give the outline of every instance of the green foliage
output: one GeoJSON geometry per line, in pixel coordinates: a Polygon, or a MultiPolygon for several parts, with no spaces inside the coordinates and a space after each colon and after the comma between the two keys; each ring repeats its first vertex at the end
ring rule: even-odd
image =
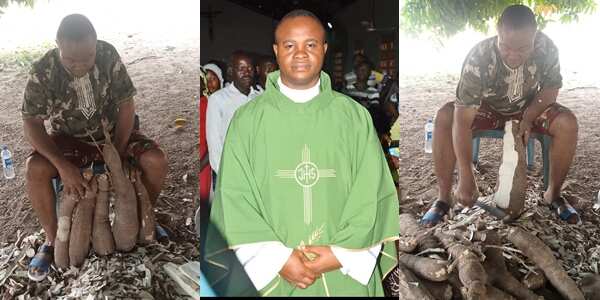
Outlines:
{"type": "Polygon", "coordinates": [[[30,48],[19,48],[13,51],[7,52],[0,52],[0,69],[4,66],[15,66],[18,68],[22,68],[26,69],[30,67],[32,63],[39,59],[49,50],[56,46],[50,42],[46,42],[38,46],[30,48]]]}
{"type": "Polygon", "coordinates": [[[0,0],[0,17],[3,13],[3,11],[1,8],[7,7],[10,3],[17,3],[21,5],[23,5],[30,8],[33,8],[35,0],[0,0]]]}
{"type": "Polygon", "coordinates": [[[596,7],[595,0],[526,0],[522,1],[516,0],[406,0],[401,12],[401,27],[405,32],[418,33],[430,30],[441,37],[449,37],[469,27],[481,32],[487,33],[491,25],[495,23],[505,7],[514,4],[523,4],[531,7],[535,14],[540,28],[544,28],[549,22],[559,21],[563,23],[577,21],[579,15],[592,13],[596,7]]]}

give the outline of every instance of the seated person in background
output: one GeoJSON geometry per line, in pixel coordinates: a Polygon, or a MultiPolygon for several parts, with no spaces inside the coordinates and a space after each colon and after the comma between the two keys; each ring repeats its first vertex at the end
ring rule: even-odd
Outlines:
{"type": "MultiPolygon", "coordinates": [[[[364,54],[358,53],[354,55],[353,62],[353,70],[350,72],[345,74],[344,77],[347,87],[352,85],[356,82],[357,78],[356,69],[358,65],[364,62],[370,63],[370,61],[364,54]]],[[[369,87],[372,87],[378,90],[383,79],[383,74],[374,70],[372,67],[371,71],[368,77],[368,81],[367,82],[369,87]]]]}
{"type": "Polygon", "coordinates": [[[364,106],[367,107],[374,104],[380,104],[379,99],[380,95],[376,88],[369,86],[368,83],[369,77],[372,71],[372,67],[370,63],[364,60],[355,66],[356,80],[353,84],[348,84],[342,93],[352,98],[364,106]]]}
{"type": "Polygon", "coordinates": [[[224,87],[224,82],[221,68],[213,63],[208,63],[202,67],[206,74],[206,79],[207,97],[214,93],[218,90],[224,87]]]}

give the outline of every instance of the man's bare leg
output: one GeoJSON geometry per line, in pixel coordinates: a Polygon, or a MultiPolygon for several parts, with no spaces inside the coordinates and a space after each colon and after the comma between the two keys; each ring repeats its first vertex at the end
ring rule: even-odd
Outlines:
{"type": "Polygon", "coordinates": [[[150,200],[153,206],[155,206],[157,198],[160,193],[168,171],[168,165],[166,156],[162,150],[158,149],[153,149],[140,154],[139,163],[142,170],[142,181],[148,192],[150,200]]]}
{"type": "MultiPolygon", "coordinates": [[[[436,115],[434,127],[432,148],[434,164],[434,169],[438,185],[438,200],[448,205],[449,207],[450,201],[453,179],[453,172],[455,167],[456,159],[453,148],[452,135],[452,129],[454,108],[453,103],[447,103],[439,109],[436,115]]],[[[440,207],[432,206],[428,212],[438,214],[443,214],[444,212],[440,207]]],[[[422,219],[422,225],[429,226],[435,225],[422,219]]]]}
{"type": "MultiPolygon", "coordinates": [[[[54,191],[51,182],[52,178],[58,175],[56,168],[45,158],[38,154],[34,154],[27,159],[26,166],[26,190],[28,198],[39,221],[46,234],[46,245],[53,245],[56,234],[57,226],[57,220],[55,206],[54,191]]],[[[31,272],[38,273],[37,268],[32,268],[31,272]]]]}
{"type": "Polygon", "coordinates": [[[434,168],[439,190],[438,199],[445,202],[449,202],[451,195],[451,191],[453,180],[453,176],[456,160],[455,154],[453,149],[452,132],[453,115],[454,109],[453,103],[447,103],[437,112],[434,126],[432,152],[433,152],[434,168]]]}
{"type": "Polygon", "coordinates": [[[578,131],[577,119],[572,112],[568,111],[557,115],[550,125],[548,130],[553,139],[550,148],[550,167],[549,184],[547,189],[544,194],[544,201],[548,204],[560,197],[562,185],[565,179],[573,160],[576,148],[578,131]]]}

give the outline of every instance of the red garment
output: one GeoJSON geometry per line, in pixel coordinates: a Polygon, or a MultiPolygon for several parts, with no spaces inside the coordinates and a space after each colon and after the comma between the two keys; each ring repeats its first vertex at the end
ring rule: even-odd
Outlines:
{"type": "MultiPolygon", "coordinates": [[[[201,95],[199,106],[200,129],[199,138],[199,153],[201,161],[204,156],[208,156],[208,149],[205,130],[206,126],[206,113],[207,109],[208,101],[207,97],[201,95]]],[[[211,171],[210,164],[206,164],[204,168],[200,170],[199,178],[200,200],[208,202],[210,192],[211,184],[211,171]]]]}

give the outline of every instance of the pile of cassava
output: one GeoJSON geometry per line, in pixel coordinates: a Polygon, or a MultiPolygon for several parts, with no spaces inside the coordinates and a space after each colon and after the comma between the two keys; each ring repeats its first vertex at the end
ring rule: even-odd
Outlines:
{"type": "MultiPolygon", "coordinates": [[[[525,146],[518,134],[520,125],[516,122],[507,122],[503,143],[503,153],[495,194],[486,198],[493,199],[496,207],[504,212],[505,217],[496,215],[493,220],[482,208],[466,209],[456,216],[451,209],[449,220],[429,229],[421,227],[413,215],[406,213],[400,214],[399,267],[399,299],[487,299],[491,300],[502,299],[600,299],[600,278],[598,274],[598,260],[593,249],[585,252],[584,244],[598,238],[592,234],[585,238],[592,223],[586,221],[581,225],[569,225],[564,222],[557,224],[545,217],[538,204],[527,203],[532,196],[527,194],[526,185],[525,146]],[[547,240],[553,237],[553,244],[550,248],[541,237],[547,240]],[[569,271],[564,268],[565,262],[573,266],[569,271]],[[581,271],[589,273],[585,277],[581,271]],[[577,284],[573,277],[579,278],[577,284]]],[[[486,197],[479,197],[478,201],[485,202],[486,197]]]]}
{"type": "Polygon", "coordinates": [[[55,263],[58,268],[65,268],[72,266],[80,267],[88,256],[91,246],[95,253],[101,256],[111,254],[116,250],[126,252],[132,250],[137,243],[144,244],[152,242],[155,238],[155,223],[153,210],[148,193],[141,180],[141,173],[139,169],[123,165],[120,156],[112,142],[107,127],[107,122],[103,120],[105,143],[102,150],[102,154],[108,170],[105,174],[94,175],[91,169],[86,169],[82,175],[89,185],[81,199],[74,193],[64,195],[59,203],[58,214],[58,227],[55,242],[55,263]],[[111,226],[109,218],[111,193],[114,197],[114,219],[111,226]]]}
{"type": "Polygon", "coordinates": [[[578,284],[569,276],[550,248],[536,236],[517,226],[508,226],[490,229],[482,222],[475,224],[460,222],[450,225],[439,226],[429,229],[422,228],[411,214],[405,213],[400,216],[399,267],[400,283],[399,291],[400,299],[562,299],[598,299],[600,283],[597,276],[587,277],[578,284]],[[513,268],[508,267],[509,261],[513,268]]]}

